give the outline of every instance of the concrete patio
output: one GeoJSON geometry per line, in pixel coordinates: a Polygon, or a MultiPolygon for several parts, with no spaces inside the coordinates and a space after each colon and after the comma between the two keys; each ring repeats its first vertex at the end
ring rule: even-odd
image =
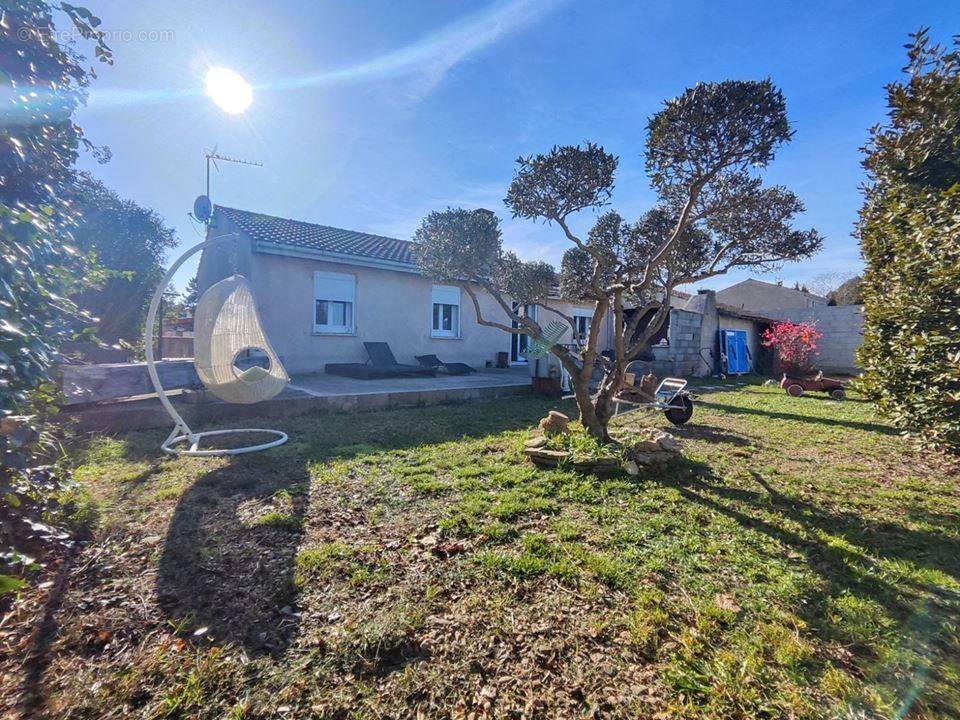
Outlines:
{"type": "MultiPolygon", "coordinates": [[[[320,373],[294,376],[285,390],[274,399],[251,405],[228,404],[203,391],[169,390],[168,396],[187,422],[198,427],[233,422],[243,425],[256,418],[278,418],[313,412],[347,412],[444,404],[527,394],[531,392],[531,380],[526,366],[506,369],[483,369],[468,375],[362,380],[320,373]]],[[[154,395],[133,398],[64,411],[63,416],[84,431],[114,432],[172,425],[171,421],[154,395]]]]}
{"type": "Polygon", "coordinates": [[[422,392],[440,392],[507,387],[530,386],[529,369],[523,366],[505,369],[483,369],[471,374],[452,376],[439,373],[434,377],[391,378],[365,380],[321,373],[293,376],[287,390],[304,393],[313,397],[334,397],[422,392]]]}

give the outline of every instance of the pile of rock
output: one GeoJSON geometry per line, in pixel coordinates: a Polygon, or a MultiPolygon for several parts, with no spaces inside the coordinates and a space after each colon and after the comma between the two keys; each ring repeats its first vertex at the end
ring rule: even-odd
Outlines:
{"type": "Polygon", "coordinates": [[[524,451],[531,461],[542,467],[556,467],[563,463],[571,462],[576,469],[584,472],[605,473],[622,469],[631,475],[639,474],[640,466],[650,465],[666,461],[681,453],[682,448],[679,440],[668,432],[655,428],[644,428],[634,431],[631,438],[622,443],[622,453],[615,447],[609,456],[597,457],[581,460],[575,459],[570,451],[548,449],[549,439],[556,436],[570,434],[570,418],[559,411],[552,411],[539,422],[537,433],[525,441],[524,451]]]}
{"type": "Polygon", "coordinates": [[[565,434],[569,434],[569,430],[570,418],[562,412],[551,410],[546,417],[540,420],[538,427],[544,436],[549,436],[565,434]]]}
{"type": "Polygon", "coordinates": [[[539,434],[533,436],[525,442],[525,453],[535,464],[546,467],[554,467],[570,458],[570,453],[566,451],[546,449],[548,438],[552,436],[569,434],[569,428],[570,418],[563,413],[552,410],[538,423],[539,434]]]}
{"type": "Polygon", "coordinates": [[[639,466],[663,462],[681,453],[682,449],[681,442],[668,432],[655,428],[645,428],[640,430],[629,444],[625,454],[624,470],[629,474],[636,476],[639,472],[639,466]]]}

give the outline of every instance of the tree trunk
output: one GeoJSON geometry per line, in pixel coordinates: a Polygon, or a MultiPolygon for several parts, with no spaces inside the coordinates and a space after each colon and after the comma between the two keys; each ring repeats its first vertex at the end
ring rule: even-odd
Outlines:
{"type": "Polygon", "coordinates": [[[604,419],[602,413],[598,413],[593,400],[590,396],[589,381],[576,377],[571,377],[575,396],[580,414],[580,422],[585,427],[589,434],[604,444],[610,440],[607,429],[608,418],[604,419]]]}
{"type": "Polygon", "coordinates": [[[602,443],[607,443],[611,441],[608,429],[609,421],[613,417],[614,407],[613,399],[622,382],[617,379],[618,373],[614,372],[604,376],[596,398],[590,398],[589,381],[584,381],[577,377],[571,378],[576,399],[580,413],[580,422],[585,427],[589,434],[602,443]]]}

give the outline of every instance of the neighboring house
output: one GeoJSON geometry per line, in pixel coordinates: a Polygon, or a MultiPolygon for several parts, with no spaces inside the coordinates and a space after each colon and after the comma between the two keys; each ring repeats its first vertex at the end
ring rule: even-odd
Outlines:
{"type": "Polygon", "coordinates": [[[721,304],[717,300],[718,293],[711,290],[701,290],[695,295],[675,291],[672,297],[670,315],[665,325],[654,338],[649,366],[658,376],[705,376],[728,370],[728,362],[738,371],[756,371],[762,369],[764,351],[760,343],[762,333],[774,320],[769,317],[721,304]],[[738,364],[728,355],[728,342],[740,348],[738,364]]]}
{"type": "Polygon", "coordinates": [[[801,309],[827,305],[828,299],[803,290],[786,287],[779,283],[775,284],[753,279],[748,279],[716,292],[716,300],[720,304],[752,312],[765,313],[775,309],[801,309]]]}
{"type": "Polygon", "coordinates": [[[832,373],[855,374],[859,371],[856,364],[856,352],[862,340],[862,306],[830,306],[828,299],[808,292],[752,279],[748,279],[716,293],[717,305],[735,308],[769,318],[814,324],[823,335],[818,344],[817,368],[832,373]]]}
{"type": "MultiPolygon", "coordinates": [[[[321,372],[326,363],[365,362],[364,341],[388,342],[400,363],[414,363],[414,355],[435,354],[445,361],[465,362],[477,368],[496,361],[499,353],[506,353],[512,363],[522,363],[527,338],[478,324],[472,300],[459,287],[435,282],[420,272],[412,257],[413,242],[229,208],[216,205],[207,238],[235,234],[238,241],[203,250],[197,277],[201,292],[215,282],[236,272],[246,277],[251,284],[268,339],[290,373],[321,372]]],[[[566,302],[551,302],[576,321],[579,333],[587,332],[593,311],[590,305],[566,302]]],[[[476,288],[485,319],[509,324],[509,318],[491,296],[476,288]]],[[[545,323],[558,316],[540,307],[526,309],[545,323]]],[[[605,319],[600,346],[608,346],[609,319],[605,319]]],[[[561,342],[570,342],[572,332],[561,342]]]]}

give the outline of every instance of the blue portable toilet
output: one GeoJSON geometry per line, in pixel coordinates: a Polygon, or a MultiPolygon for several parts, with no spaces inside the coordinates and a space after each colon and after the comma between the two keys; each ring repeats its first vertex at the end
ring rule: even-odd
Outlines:
{"type": "Polygon", "coordinates": [[[741,374],[750,372],[750,362],[746,330],[720,330],[720,345],[724,366],[723,370],[727,374],[741,374]]]}

